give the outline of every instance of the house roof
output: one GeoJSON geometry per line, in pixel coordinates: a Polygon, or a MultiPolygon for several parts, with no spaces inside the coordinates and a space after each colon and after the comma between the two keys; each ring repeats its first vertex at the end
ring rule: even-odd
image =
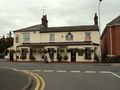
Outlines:
{"type": "Polygon", "coordinates": [[[54,32],[66,32],[79,31],[98,31],[99,30],[97,25],[90,25],[76,26],[72,26],[58,27],[53,27],[43,28],[45,29],[41,28],[41,27],[40,23],[39,25],[35,25],[30,27],[25,28],[14,31],[15,32],[25,32],[36,31],[40,31],[41,33],[54,32]]]}
{"type": "Polygon", "coordinates": [[[120,16],[118,16],[118,17],[114,19],[110,22],[106,25],[120,25],[120,16]]]}
{"type": "Polygon", "coordinates": [[[114,19],[106,25],[105,30],[104,28],[103,32],[101,36],[101,40],[104,35],[108,27],[109,29],[110,25],[111,27],[115,26],[119,26],[120,24],[120,16],[118,16],[118,17],[114,19]]]}
{"type": "Polygon", "coordinates": [[[17,46],[20,47],[28,47],[26,46],[30,47],[31,46],[32,47],[33,46],[37,47],[42,46],[69,46],[82,45],[94,45],[98,46],[99,44],[92,42],[82,41],[84,42],[53,42],[39,43],[22,43],[24,44],[17,46]]]}

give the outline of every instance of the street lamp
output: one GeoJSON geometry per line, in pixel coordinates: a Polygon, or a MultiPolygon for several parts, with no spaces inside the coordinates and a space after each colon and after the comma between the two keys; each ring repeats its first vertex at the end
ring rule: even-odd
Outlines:
{"type": "Polygon", "coordinates": [[[98,8],[98,12],[99,20],[99,31],[101,31],[101,27],[100,18],[101,18],[100,13],[101,9],[100,11],[100,5],[102,1],[103,0],[99,0],[98,8]]]}
{"type": "MultiPolygon", "coordinates": [[[[99,30],[99,36],[101,31],[101,27],[100,23],[101,25],[100,20],[100,5],[102,1],[103,0],[99,0],[98,7],[98,18],[99,20],[98,22],[99,26],[98,24],[99,30]]],[[[100,40],[100,63],[102,60],[102,55],[101,42],[101,38],[100,40]]]]}

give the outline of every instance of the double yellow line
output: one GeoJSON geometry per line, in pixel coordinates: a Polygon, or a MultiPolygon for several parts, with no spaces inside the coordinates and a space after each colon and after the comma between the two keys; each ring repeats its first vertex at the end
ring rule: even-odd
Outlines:
{"type": "Polygon", "coordinates": [[[35,73],[31,72],[33,71],[27,70],[23,70],[21,71],[29,75],[30,75],[35,78],[36,82],[36,85],[34,90],[44,90],[45,88],[45,82],[43,78],[39,75],[35,73]],[[41,83],[40,84],[40,82],[41,82],[41,83]]]}

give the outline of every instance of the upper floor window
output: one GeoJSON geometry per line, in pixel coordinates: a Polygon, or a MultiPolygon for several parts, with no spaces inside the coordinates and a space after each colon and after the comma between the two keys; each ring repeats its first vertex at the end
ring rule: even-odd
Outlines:
{"type": "Polygon", "coordinates": [[[50,34],[50,42],[55,41],[55,34],[50,34]]]}
{"type": "Polygon", "coordinates": [[[18,43],[19,43],[19,35],[16,35],[16,37],[15,42],[18,43]]]}
{"type": "Polygon", "coordinates": [[[85,32],[85,41],[91,41],[91,32],[85,32]]]}
{"type": "Polygon", "coordinates": [[[25,43],[29,43],[30,41],[30,33],[23,33],[23,42],[25,43]]]}
{"type": "Polygon", "coordinates": [[[66,40],[70,41],[73,40],[73,35],[69,32],[66,36],[66,40]]]}

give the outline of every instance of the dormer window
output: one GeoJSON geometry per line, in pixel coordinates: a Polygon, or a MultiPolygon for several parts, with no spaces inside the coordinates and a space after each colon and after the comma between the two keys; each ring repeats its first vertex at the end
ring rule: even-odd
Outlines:
{"type": "Polygon", "coordinates": [[[66,40],[69,41],[73,40],[73,35],[69,32],[66,36],[66,40]]]}

